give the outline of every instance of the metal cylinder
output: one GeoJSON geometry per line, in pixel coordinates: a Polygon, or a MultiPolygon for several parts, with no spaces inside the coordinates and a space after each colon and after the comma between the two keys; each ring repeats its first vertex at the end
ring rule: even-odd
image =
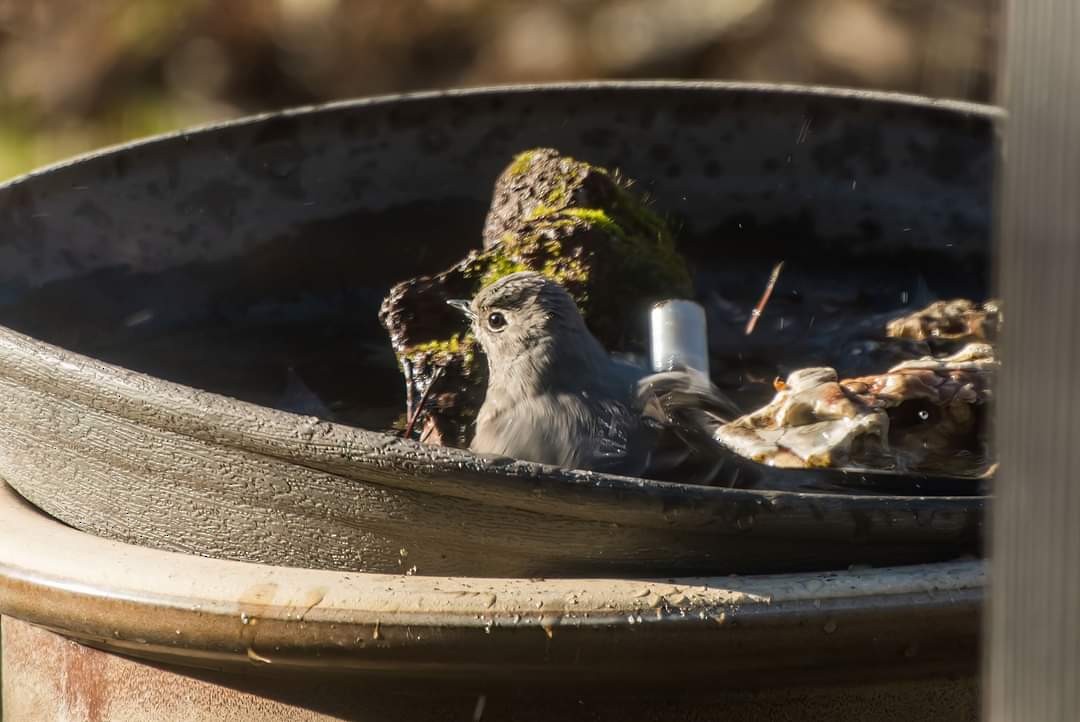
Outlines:
{"type": "Polygon", "coordinates": [[[651,365],[654,372],[666,371],[680,365],[695,369],[707,375],[709,371],[707,325],[704,308],[693,301],[674,299],[657,303],[652,307],[650,315],[651,335],[651,365]]]}

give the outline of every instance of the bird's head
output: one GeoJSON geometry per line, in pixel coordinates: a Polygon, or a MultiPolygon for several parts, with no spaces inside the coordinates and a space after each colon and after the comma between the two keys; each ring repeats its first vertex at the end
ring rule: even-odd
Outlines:
{"type": "Polygon", "coordinates": [[[504,277],[478,293],[471,301],[456,300],[448,302],[463,312],[471,321],[474,333],[484,350],[493,374],[502,368],[514,368],[521,359],[542,371],[554,362],[586,354],[603,353],[602,349],[589,332],[573,298],[560,284],[534,272],[519,272],[504,277]]]}

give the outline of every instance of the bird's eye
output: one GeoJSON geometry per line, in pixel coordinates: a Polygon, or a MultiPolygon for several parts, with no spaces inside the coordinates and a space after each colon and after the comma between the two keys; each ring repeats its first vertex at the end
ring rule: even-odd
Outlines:
{"type": "Polygon", "coordinates": [[[488,315],[487,320],[487,324],[490,329],[494,331],[500,331],[507,326],[507,322],[505,316],[499,312],[493,312],[488,315]]]}

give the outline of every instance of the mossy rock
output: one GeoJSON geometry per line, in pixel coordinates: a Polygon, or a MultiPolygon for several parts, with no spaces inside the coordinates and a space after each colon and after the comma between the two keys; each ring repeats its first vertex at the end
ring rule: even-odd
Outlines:
{"type": "Polygon", "coordinates": [[[394,287],[381,308],[380,319],[389,332],[394,349],[416,388],[415,401],[437,367],[445,367],[432,394],[429,418],[435,420],[435,437],[443,443],[467,444],[466,429],[482,401],[487,369],[461,315],[445,303],[450,298],[469,298],[504,276],[527,269],[540,272],[563,284],[576,300],[592,332],[610,350],[643,351],[646,339],[645,310],[651,301],[691,296],[691,277],[666,225],[617,173],[562,155],[551,149],[536,149],[519,154],[499,176],[484,230],[484,246],[441,274],[412,279],[394,287]]]}

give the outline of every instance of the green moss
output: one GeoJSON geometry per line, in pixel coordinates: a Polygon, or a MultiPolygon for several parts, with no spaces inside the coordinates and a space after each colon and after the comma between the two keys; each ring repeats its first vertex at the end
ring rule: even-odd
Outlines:
{"type": "Polygon", "coordinates": [[[551,208],[544,204],[537,204],[531,211],[525,219],[527,221],[532,221],[540,219],[550,215],[556,211],[556,209],[551,208]]]}
{"type": "Polygon", "coordinates": [[[536,150],[531,150],[520,153],[515,156],[508,169],[511,176],[516,177],[525,174],[529,169],[533,159],[539,151],[536,150]]]}
{"type": "Polygon", "coordinates": [[[551,207],[556,207],[560,208],[566,206],[567,196],[567,189],[565,184],[560,184],[551,190],[544,199],[545,204],[551,207]]]}
{"type": "Polygon", "coordinates": [[[649,280],[645,288],[663,287],[688,296],[693,292],[692,280],[684,260],[678,251],[666,223],[642,201],[632,195],[623,185],[619,190],[614,203],[614,210],[626,233],[620,240],[627,244],[622,250],[627,266],[627,272],[649,280]]]}
{"type": "Polygon", "coordinates": [[[572,217],[584,221],[597,227],[617,240],[626,242],[627,238],[627,232],[603,210],[591,208],[568,208],[558,212],[559,215],[572,217]]]}
{"type": "Polygon", "coordinates": [[[504,277],[513,273],[530,270],[528,266],[516,260],[500,248],[491,254],[487,269],[482,276],[479,288],[482,289],[487,287],[504,277]]]}
{"type": "Polygon", "coordinates": [[[559,213],[535,221],[531,227],[517,234],[507,234],[495,248],[485,254],[481,259],[484,269],[476,292],[487,287],[506,276],[520,271],[535,270],[567,287],[580,305],[584,304],[589,273],[588,263],[578,254],[568,255],[562,241],[557,237],[551,237],[546,231],[563,227],[580,225],[583,220],[572,214],[563,215],[559,213]]]}
{"type": "MultiPolygon", "coordinates": [[[[641,207],[629,193],[620,192],[610,211],[599,208],[556,208],[539,204],[530,214],[528,227],[516,234],[507,234],[492,252],[480,288],[486,287],[507,275],[524,270],[535,270],[567,287],[588,319],[591,315],[589,287],[593,262],[588,255],[567,256],[564,238],[576,228],[590,227],[607,235],[611,239],[619,267],[620,285],[631,291],[631,295],[668,295],[672,293],[688,295],[691,291],[690,277],[663,221],[650,211],[641,207]]],[[[614,295],[621,298],[624,294],[617,290],[614,295]]],[[[608,307],[605,316],[615,310],[608,307]]]]}
{"type": "Polygon", "coordinates": [[[620,216],[625,216],[626,220],[630,222],[646,235],[655,238],[659,244],[675,247],[666,223],[642,201],[635,198],[625,189],[620,189],[616,201],[616,206],[620,216]]]}
{"type": "Polygon", "coordinates": [[[405,355],[410,356],[415,356],[425,354],[456,354],[461,350],[463,343],[460,334],[455,334],[448,339],[444,340],[435,340],[414,345],[409,347],[404,350],[405,355]]]}
{"type": "MultiPolygon", "coordinates": [[[[664,221],[623,187],[619,187],[610,209],[590,208],[569,208],[555,209],[545,205],[537,206],[529,216],[535,227],[560,228],[569,225],[586,224],[605,233],[611,238],[627,279],[626,286],[648,294],[652,288],[658,292],[688,295],[692,292],[692,283],[684,261],[677,249],[664,221]]],[[[517,256],[534,254],[540,248],[550,257],[541,271],[561,283],[575,282],[582,288],[587,286],[589,272],[580,259],[570,264],[561,259],[562,245],[554,241],[539,241],[537,234],[532,234],[531,244],[518,237],[505,244],[508,254],[517,256]]],[[[595,172],[607,172],[595,168],[595,172]]]]}
{"type": "MultiPolygon", "coordinates": [[[[564,286],[586,288],[589,277],[589,271],[579,259],[573,258],[559,258],[546,261],[540,272],[564,286]]],[[[587,307],[588,294],[583,290],[576,295],[576,300],[584,312],[587,307]]]]}
{"type": "Polygon", "coordinates": [[[473,373],[478,343],[473,335],[467,332],[463,335],[455,334],[448,339],[433,340],[407,347],[402,351],[401,356],[410,359],[416,368],[421,369],[433,363],[437,365],[444,364],[456,357],[461,359],[463,373],[468,376],[473,373]]]}

